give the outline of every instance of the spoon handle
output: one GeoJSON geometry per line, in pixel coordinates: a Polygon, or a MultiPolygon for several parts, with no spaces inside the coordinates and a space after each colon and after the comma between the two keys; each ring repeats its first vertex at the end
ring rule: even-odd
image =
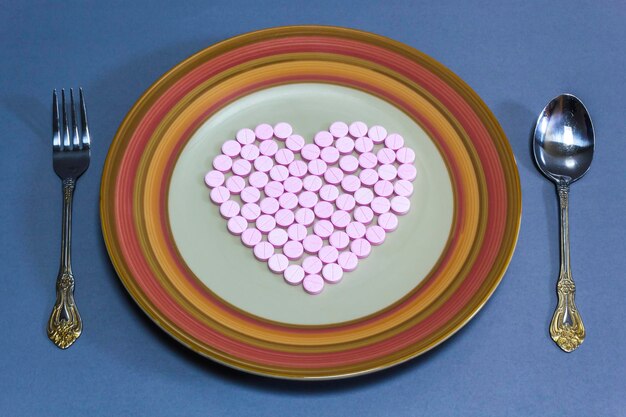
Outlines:
{"type": "Polygon", "coordinates": [[[585,328],[582,321],[575,304],[575,284],[571,274],[569,242],[568,204],[569,184],[558,184],[557,189],[559,198],[560,218],[560,235],[561,257],[560,274],[557,285],[558,304],[552,319],[550,326],[550,333],[552,338],[564,352],[570,352],[574,350],[584,341],[585,335],[585,328]]]}

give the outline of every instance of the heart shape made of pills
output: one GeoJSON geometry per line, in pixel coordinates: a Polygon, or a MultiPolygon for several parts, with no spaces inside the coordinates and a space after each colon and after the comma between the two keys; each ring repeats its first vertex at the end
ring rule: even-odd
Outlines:
{"type": "Polygon", "coordinates": [[[210,189],[210,200],[219,206],[219,213],[226,219],[229,232],[240,237],[243,244],[251,249],[258,260],[267,262],[270,271],[283,275],[285,281],[292,285],[301,285],[308,294],[320,294],[326,283],[336,284],[348,272],[356,269],[360,259],[367,257],[374,246],[382,244],[387,234],[398,227],[398,215],[408,214],[413,186],[412,182],[416,177],[415,152],[404,144],[404,138],[396,133],[389,134],[383,126],[369,126],[359,121],[349,124],[339,121],[331,124],[329,129],[316,133],[313,143],[307,143],[302,136],[295,134],[288,123],[282,122],[273,126],[263,123],[254,129],[244,128],[238,131],[235,138],[223,142],[221,154],[213,158],[213,169],[205,175],[205,183],[210,189]]]}

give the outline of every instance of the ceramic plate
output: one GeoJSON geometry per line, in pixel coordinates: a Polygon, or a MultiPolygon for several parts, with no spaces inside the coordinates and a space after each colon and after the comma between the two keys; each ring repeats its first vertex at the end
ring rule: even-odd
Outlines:
{"type": "Polygon", "coordinates": [[[463,326],[489,298],[505,272],[516,242],[521,212],[521,197],[518,173],[509,145],[495,118],[475,93],[454,74],[430,58],[400,43],[372,34],[341,28],[319,27],[283,27],[242,35],[207,48],[170,70],[139,99],[122,124],[109,151],[102,180],[101,209],[103,232],[114,266],[132,297],[159,326],[189,348],[221,363],[253,373],[286,378],[334,378],[356,375],[392,366],[433,348],[463,326]],[[418,170],[410,213],[400,218],[400,227],[337,285],[327,285],[321,295],[311,296],[298,287],[285,284],[280,275],[274,274],[229,232],[202,179],[225,140],[232,139],[240,128],[285,121],[309,141],[336,120],[382,125],[404,136],[407,145],[415,150],[418,170]]]}

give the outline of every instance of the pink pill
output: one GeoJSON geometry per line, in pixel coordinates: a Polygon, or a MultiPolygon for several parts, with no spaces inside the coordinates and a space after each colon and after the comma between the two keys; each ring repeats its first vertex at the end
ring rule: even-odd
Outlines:
{"type": "Polygon", "coordinates": [[[345,251],[340,254],[337,262],[340,267],[345,271],[352,271],[356,269],[358,265],[358,259],[356,255],[350,251],[345,251]]]}
{"type": "Polygon", "coordinates": [[[377,221],[378,225],[383,228],[386,232],[390,232],[395,230],[398,225],[398,219],[396,215],[390,212],[379,215],[377,221]]]}
{"type": "Polygon", "coordinates": [[[344,174],[342,170],[336,167],[331,167],[329,168],[328,168],[324,175],[324,178],[328,183],[333,184],[339,184],[343,178],[344,174]]]}
{"type": "Polygon", "coordinates": [[[329,237],[334,231],[334,227],[330,221],[326,220],[318,220],[314,225],[313,229],[315,234],[321,238],[324,239],[329,237]]]}
{"type": "Polygon", "coordinates": [[[287,209],[294,209],[298,204],[298,197],[295,193],[286,192],[279,197],[279,203],[282,208],[287,209]]]}
{"type": "Polygon", "coordinates": [[[293,211],[288,209],[279,209],[274,216],[276,223],[281,226],[286,227],[290,225],[294,222],[295,218],[295,215],[293,211]]]}
{"type": "Polygon", "coordinates": [[[316,295],[322,292],[324,287],[324,281],[321,276],[316,274],[306,275],[302,282],[303,288],[308,294],[316,295]]]}
{"type": "Polygon", "coordinates": [[[258,157],[260,153],[259,149],[256,145],[252,144],[248,144],[250,145],[244,145],[241,150],[240,154],[242,158],[249,161],[253,161],[258,157]]]}
{"type": "Polygon", "coordinates": [[[371,246],[370,242],[366,239],[361,238],[353,241],[350,245],[350,251],[355,254],[359,258],[364,258],[368,256],[371,252],[371,246]]]}
{"type": "Polygon", "coordinates": [[[273,166],[274,164],[272,158],[269,157],[264,155],[260,155],[254,162],[254,166],[257,171],[264,172],[269,172],[273,166]]]}
{"type": "Polygon", "coordinates": [[[260,140],[266,140],[271,139],[274,133],[272,126],[268,124],[264,123],[263,124],[259,124],[255,129],[255,136],[260,140]]]}
{"type": "Polygon", "coordinates": [[[383,197],[387,197],[391,196],[394,190],[393,184],[389,181],[385,180],[379,180],[374,186],[374,192],[379,196],[383,197]]]}
{"type": "Polygon", "coordinates": [[[349,245],[350,241],[350,237],[346,232],[342,231],[334,231],[329,238],[329,243],[336,248],[340,250],[345,249],[349,245]]]}
{"type": "Polygon", "coordinates": [[[276,181],[271,181],[264,187],[264,191],[266,195],[270,197],[277,198],[281,196],[283,194],[284,190],[284,186],[280,182],[276,181]]]}
{"type": "Polygon", "coordinates": [[[315,214],[318,218],[325,219],[326,219],[330,218],[334,211],[333,205],[329,202],[325,201],[320,201],[314,206],[313,210],[315,214]]]}
{"type": "Polygon", "coordinates": [[[285,255],[281,254],[274,254],[269,258],[268,262],[268,266],[271,271],[277,273],[282,273],[286,270],[289,265],[289,260],[285,255]]]}
{"type": "Polygon", "coordinates": [[[381,179],[385,180],[390,181],[396,178],[397,174],[397,168],[393,165],[389,164],[385,164],[378,167],[378,174],[381,179]]]}
{"type": "Polygon", "coordinates": [[[357,203],[361,205],[369,205],[372,201],[374,197],[374,194],[371,189],[367,188],[360,188],[354,193],[354,197],[357,203]]]}
{"type": "Polygon", "coordinates": [[[216,170],[212,170],[207,173],[204,178],[205,182],[205,183],[208,187],[212,188],[220,186],[224,183],[224,174],[221,172],[216,170]]]}
{"type": "Polygon", "coordinates": [[[375,125],[370,128],[368,132],[368,137],[372,139],[372,141],[376,144],[382,143],[385,139],[387,136],[387,131],[384,127],[377,125],[375,125]]]}
{"type": "Polygon", "coordinates": [[[226,201],[220,205],[220,213],[224,218],[229,219],[240,214],[240,207],[238,203],[232,200],[228,200],[226,201]]]}
{"type": "Polygon", "coordinates": [[[297,135],[291,135],[287,138],[286,139],[285,144],[288,149],[294,152],[298,152],[302,150],[302,149],[305,145],[306,142],[302,136],[295,134],[297,135]]]}
{"type": "MultiPolygon", "coordinates": [[[[374,214],[373,210],[370,207],[366,206],[360,206],[355,209],[354,214],[354,219],[359,222],[364,224],[368,224],[372,221],[374,214]]],[[[371,204],[377,199],[375,198],[372,202],[371,204]]]]}
{"type": "Polygon", "coordinates": [[[297,223],[307,227],[311,225],[315,219],[315,215],[313,211],[309,208],[301,208],[296,211],[295,215],[295,219],[297,223]]]}
{"type": "Polygon", "coordinates": [[[344,136],[348,134],[349,130],[349,128],[347,124],[343,122],[339,121],[338,121],[331,124],[329,130],[332,135],[333,136],[337,138],[343,137],[344,136]]]}
{"type": "Polygon", "coordinates": [[[327,164],[321,159],[314,159],[308,163],[308,170],[310,174],[320,176],[324,174],[324,173],[327,169],[327,164]]]}
{"type": "Polygon", "coordinates": [[[358,190],[361,186],[361,182],[359,178],[355,175],[348,175],[343,178],[341,185],[344,191],[351,193],[353,193],[358,190]]]}
{"type": "Polygon", "coordinates": [[[342,154],[349,154],[354,150],[355,144],[354,140],[347,136],[346,136],[339,138],[335,143],[335,148],[342,154]]]}
{"type": "Polygon", "coordinates": [[[373,245],[379,245],[384,242],[386,233],[382,227],[375,225],[369,227],[366,232],[366,239],[373,245]]]}
{"type": "Polygon", "coordinates": [[[322,270],[322,276],[326,282],[333,284],[338,282],[342,279],[343,275],[343,270],[337,263],[331,263],[324,266],[322,270]]]}
{"type": "Polygon", "coordinates": [[[319,158],[321,151],[319,147],[315,144],[307,144],[302,148],[301,152],[302,158],[308,161],[311,161],[316,159],[319,158]]]}
{"type": "Polygon", "coordinates": [[[340,155],[339,151],[333,146],[329,146],[322,149],[320,154],[320,158],[328,164],[332,165],[336,163],[339,159],[340,155]]]}
{"type": "Polygon", "coordinates": [[[259,145],[259,150],[261,154],[267,156],[271,157],[275,155],[277,153],[278,149],[278,144],[273,140],[268,140],[261,142],[259,145]]]}
{"type": "Polygon", "coordinates": [[[323,246],[323,242],[322,238],[316,235],[308,235],[302,242],[304,250],[308,253],[316,254],[322,247],[323,246]]]}
{"type": "Polygon", "coordinates": [[[346,232],[348,236],[352,239],[357,239],[365,237],[366,229],[365,225],[357,221],[348,224],[346,228],[346,232]]]}
{"type": "Polygon", "coordinates": [[[339,194],[339,192],[338,188],[334,185],[330,184],[325,184],[319,191],[319,195],[322,200],[326,201],[331,202],[336,200],[339,194]]]}
{"type": "Polygon", "coordinates": [[[347,155],[340,158],[339,165],[342,170],[347,173],[352,173],[356,171],[359,167],[359,162],[358,160],[355,156],[351,155],[347,155]]]}
{"type": "Polygon", "coordinates": [[[272,180],[282,182],[289,178],[289,171],[287,167],[282,165],[278,165],[274,166],[270,169],[269,174],[272,180]]]}
{"type": "Polygon", "coordinates": [[[311,208],[315,206],[317,204],[318,200],[317,194],[311,191],[305,191],[300,194],[299,195],[299,203],[301,207],[307,208],[311,208]]]}
{"type": "Polygon", "coordinates": [[[365,136],[364,137],[360,137],[355,140],[355,148],[358,152],[362,154],[363,153],[370,152],[373,150],[374,144],[372,140],[369,137],[365,136]]]}
{"type": "Polygon", "coordinates": [[[260,208],[263,213],[268,215],[272,215],[278,211],[280,207],[278,200],[272,197],[265,197],[267,198],[262,199],[260,203],[260,208]]]}
{"type": "Polygon", "coordinates": [[[283,229],[277,228],[272,230],[268,234],[268,241],[275,247],[281,248],[289,239],[288,233],[283,229]]]}
{"type": "Polygon", "coordinates": [[[382,164],[391,164],[395,162],[396,156],[395,152],[392,150],[388,148],[382,148],[376,153],[378,161],[382,164]]]}
{"type": "Polygon", "coordinates": [[[290,174],[297,177],[302,177],[306,175],[308,170],[307,164],[303,161],[299,160],[294,160],[294,161],[290,163],[288,167],[289,169],[290,174]]]}
{"type": "Polygon", "coordinates": [[[276,227],[276,222],[273,216],[265,214],[261,215],[257,219],[255,224],[257,229],[263,233],[267,234],[268,233],[276,227]]]}
{"type": "Polygon", "coordinates": [[[261,209],[259,205],[255,203],[246,203],[248,204],[244,204],[241,208],[241,214],[246,220],[250,221],[254,221],[259,217],[261,213],[261,209]]]}
{"type": "Polygon", "coordinates": [[[385,146],[393,150],[398,150],[404,146],[404,138],[400,135],[396,133],[391,133],[393,134],[388,135],[385,140],[385,146]]]}
{"type": "Polygon", "coordinates": [[[233,173],[240,176],[246,176],[251,173],[252,168],[252,164],[248,161],[244,159],[238,159],[233,162],[232,169],[233,173]]]}
{"type": "Polygon", "coordinates": [[[399,215],[403,215],[407,213],[410,209],[410,203],[409,199],[403,196],[396,196],[391,199],[391,210],[399,215]]]}
{"type": "Polygon", "coordinates": [[[275,252],[274,246],[268,242],[261,242],[254,246],[253,252],[255,256],[258,260],[265,261],[269,260],[275,252]]]}
{"type": "Polygon", "coordinates": [[[378,173],[375,170],[371,169],[365,169],[361,171],[359,175],[359,179],[360,179],[362,184],[368,186],[374,186],[379,179],[378,173]]]}
{"type": "Polygon", "coordinates": [[[298,193],[302,190],[303,186],[303,182],[300,178],[296,177],[289,177],[284,180],[283,184],[285,191],[292,193],[298,193]]]}
{"type": "Polygon", "coordinates": [[[288,228],[287,232],[289,239],[296,241],[303,241],[306,237],[308,233],[308,232],[307,228],[303,225],[298,223],[291,224],[288,228]]]}
{"type": "Polygon", "coordinates": [[[322,261],[316,256],[308,256],[303,259],[302,266],[305,272],[309,274],[316,274],[320,272],[323,266],[322,261]]]}
{"type": "Polygon", "coordinates": [[[238,194],[245,188],[246,184],[245,180],[242,177],[234,175],[227,179],[226,183],[226,187],[231,193],[232,194],[238,194]]]}
{"type": "Polygon", "coordinates": [[[413,192],[413,186],[411,182],[406,180],[397,180],[394,185],[394,190],[397,195],[407,197],[411,196],[413,192]]]}
{"type": "Polygon", "coordinates": [[[368,131],[367,125],[365,123],[358,121],[352,123],[349,127],[349,132],[354,138],[358,138],[366,135],[368,131]]]}
{"type": "Polygon", "coordinates": [[[333,246],[323,246],[318,253],[318,258],[325,264],[336,262],[339,254],[338,249],[333,246]]]}
{"type": "Polygon", "coordinates": [[[274,131],[274,135],[278,138],[283,140],[290,136],[293,132],[293,129],[291,125],[285,122],[280,122],[275,125],[273,129],[274,131]]]}
{"type": "Polygon", "coordinates": [[[303,188],[308,191],[315,192],[316,192],[322,187],[323,183],[321,178],[317,176],[311,175],[309,175],[303,178],[303,188]]]}
{"type": "Polygon", "coordinates": [[[232,157],[238,156],[241,150],[241,144],[238,142],[234,140],[229,140],[225,142],[224,143],[221,149],[223,154],[232,157]]]}
{"type": "Polygon", "coordinates": [[[345,228],[351,221],[351,216],[349,212],[341,210],[339,210],[334,212],[331,216],[331,221],[334,226],[335,227],[341,229],[345,228]]]}
{"type": "Polygon", "coordinates": [[[212,189],[210,193],[210,197],[213,202],[217,204],[221,204],[230,199],[230,192],[226,187],[222,186],[218,186],[218,187],[212,189]]]}
{"type": "Polygon", "coordinates": [[[219,171],[223,172],[227,172],[231,169],[233,162],[233,161],[229,156],[225,155],[219,155],[214,158],[213,163],[213,168],[219,171]]]}
{"type": "Polygon", "coordinates": [[[235,235],[240,235],[248,228],[248,223],[244,217],[240,216],[235,216],[228,220],[227,224],[227,228],[229,232],[235,235]]]}
{"type": "Polygon", "coordinates": [[[266,184],[267,184],[269,179],[267,174],[262,172],[255,172],[250,175],[250,176],[248,180],[251,186],[256,187],[254,188],[260,189],[264,188],[266,184]]]}
{"type": "Polygon", "coordinates": [[[326,131],[320,131],[315,135],[314,140],[315,144],[320,148],[327,147],[333,144],[334,140],[333,136],[330,132],[326,131]]]}
{"type": "Polygon", "coordinates": [[[406,147],[402,147],[396,151],[396,157],[399,163],[413,163],[415,160],[415,156],[416,158],[415,152],[410,148],[406,147]]]}
{"type": "Polygon", "coordinates": [[[356,203],[355,199],[352,195],[348,194],[342,194],[337,197],[335,203],[338,209],[348,211],[352,210],[355,207],[356,203]]]}
{"type": "Polygon", "coordinates": [[[276,162],[282,165],[289,165],[294,159],[294,155],[292,151],[288,149],[282,148],[284,149],[279,149],[274,156],[276,162]]]}
{"type": "Polygon", "coordinates": [[[303,244],[299,242],[289,240],[283,247],[283,252],[288,258],[293,260],[298,259],[302,256],[304,251],[303,244]]]}
{"type": "Polygon", "coordinates": [[[417,172],[415,166],[411,164],[401,164],[398,168],[398,177],[401,179],[405,180],[412,181],[416,178],[417,172]]]}
{"type": "Polygon", "coordinates": [[[375,197],[371,203],[370,205],[373,212],[380,215],[381,214],[388,212],[391,206],[389,199],[388,199],[384,197],[375,197]]]}
{"type": "Polygon", "coordinates": [[[252,144],[256,139],[255,132],[248,128],[243,128],[237,132],[236,137],[237,140],[240,144],[245,145],[252,144]]]}
{"type": "Polygon", "coordinates": [[[378,160],[376,156],[376,155],[371,152],[365,152],[360,155],[358,159],[360,167],[366,169],[370,169],[376,167],[378,164],[378,160]]]}
{"type": "Polygon", "coordinates": [[[302,267],[298,265],[289,265],[285,270],[283,275],[286,282],[292,285],[297,285],[301,283],[304,278],[305,273],[302,267]]]}
{"type": "Polygon", "coordinates": [[[253,247],[257,245],[262,240],[262,236],[261,232],[254,228],[247,228],[241,235],[241,239],[243,244],[248,247],[253,247]]]}

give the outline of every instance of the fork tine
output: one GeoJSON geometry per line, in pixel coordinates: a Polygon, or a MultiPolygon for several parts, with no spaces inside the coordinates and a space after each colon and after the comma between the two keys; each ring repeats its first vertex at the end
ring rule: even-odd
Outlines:
{"type": "Polygon", "coordinates": [[[82,145],[84,149],[90,149],[90,134],[88,126],[86,107],[83,89],[79,87],[80,102],[81,124],[81,137],[82,145]]]}
{"type": "Polygon", "coordinates": [[[59,123],[58,102],[56,89],[53,89],[53,95],[52,112],[53,114],[52,119],[53,141],[52,139],[53,145],[53,151],[57,151],[61,150],[61,143],[59,123]]]}
{"type": "Polygon", "coordinates": [[[72,141],[73,149],[75,150],[79,149],[80,145],[78,133],[78,129],[77,124],[75,106],[74,101],[73,90],[74,89],[70,88],[70,104],[71,108],[72,128],[71,126],[72,131],[71,133],[72,137],[72,141]]]}
{"type": "Polygon", "coordinates": [[[71,150],[72,148],[69,135],[69,131],[67,113],[66,106],[65,92],[63,88],[61,91],[62,99],[62,110],[63,128],[62,126],[63,132],[63,143],[62,150],[71,150]]]}

